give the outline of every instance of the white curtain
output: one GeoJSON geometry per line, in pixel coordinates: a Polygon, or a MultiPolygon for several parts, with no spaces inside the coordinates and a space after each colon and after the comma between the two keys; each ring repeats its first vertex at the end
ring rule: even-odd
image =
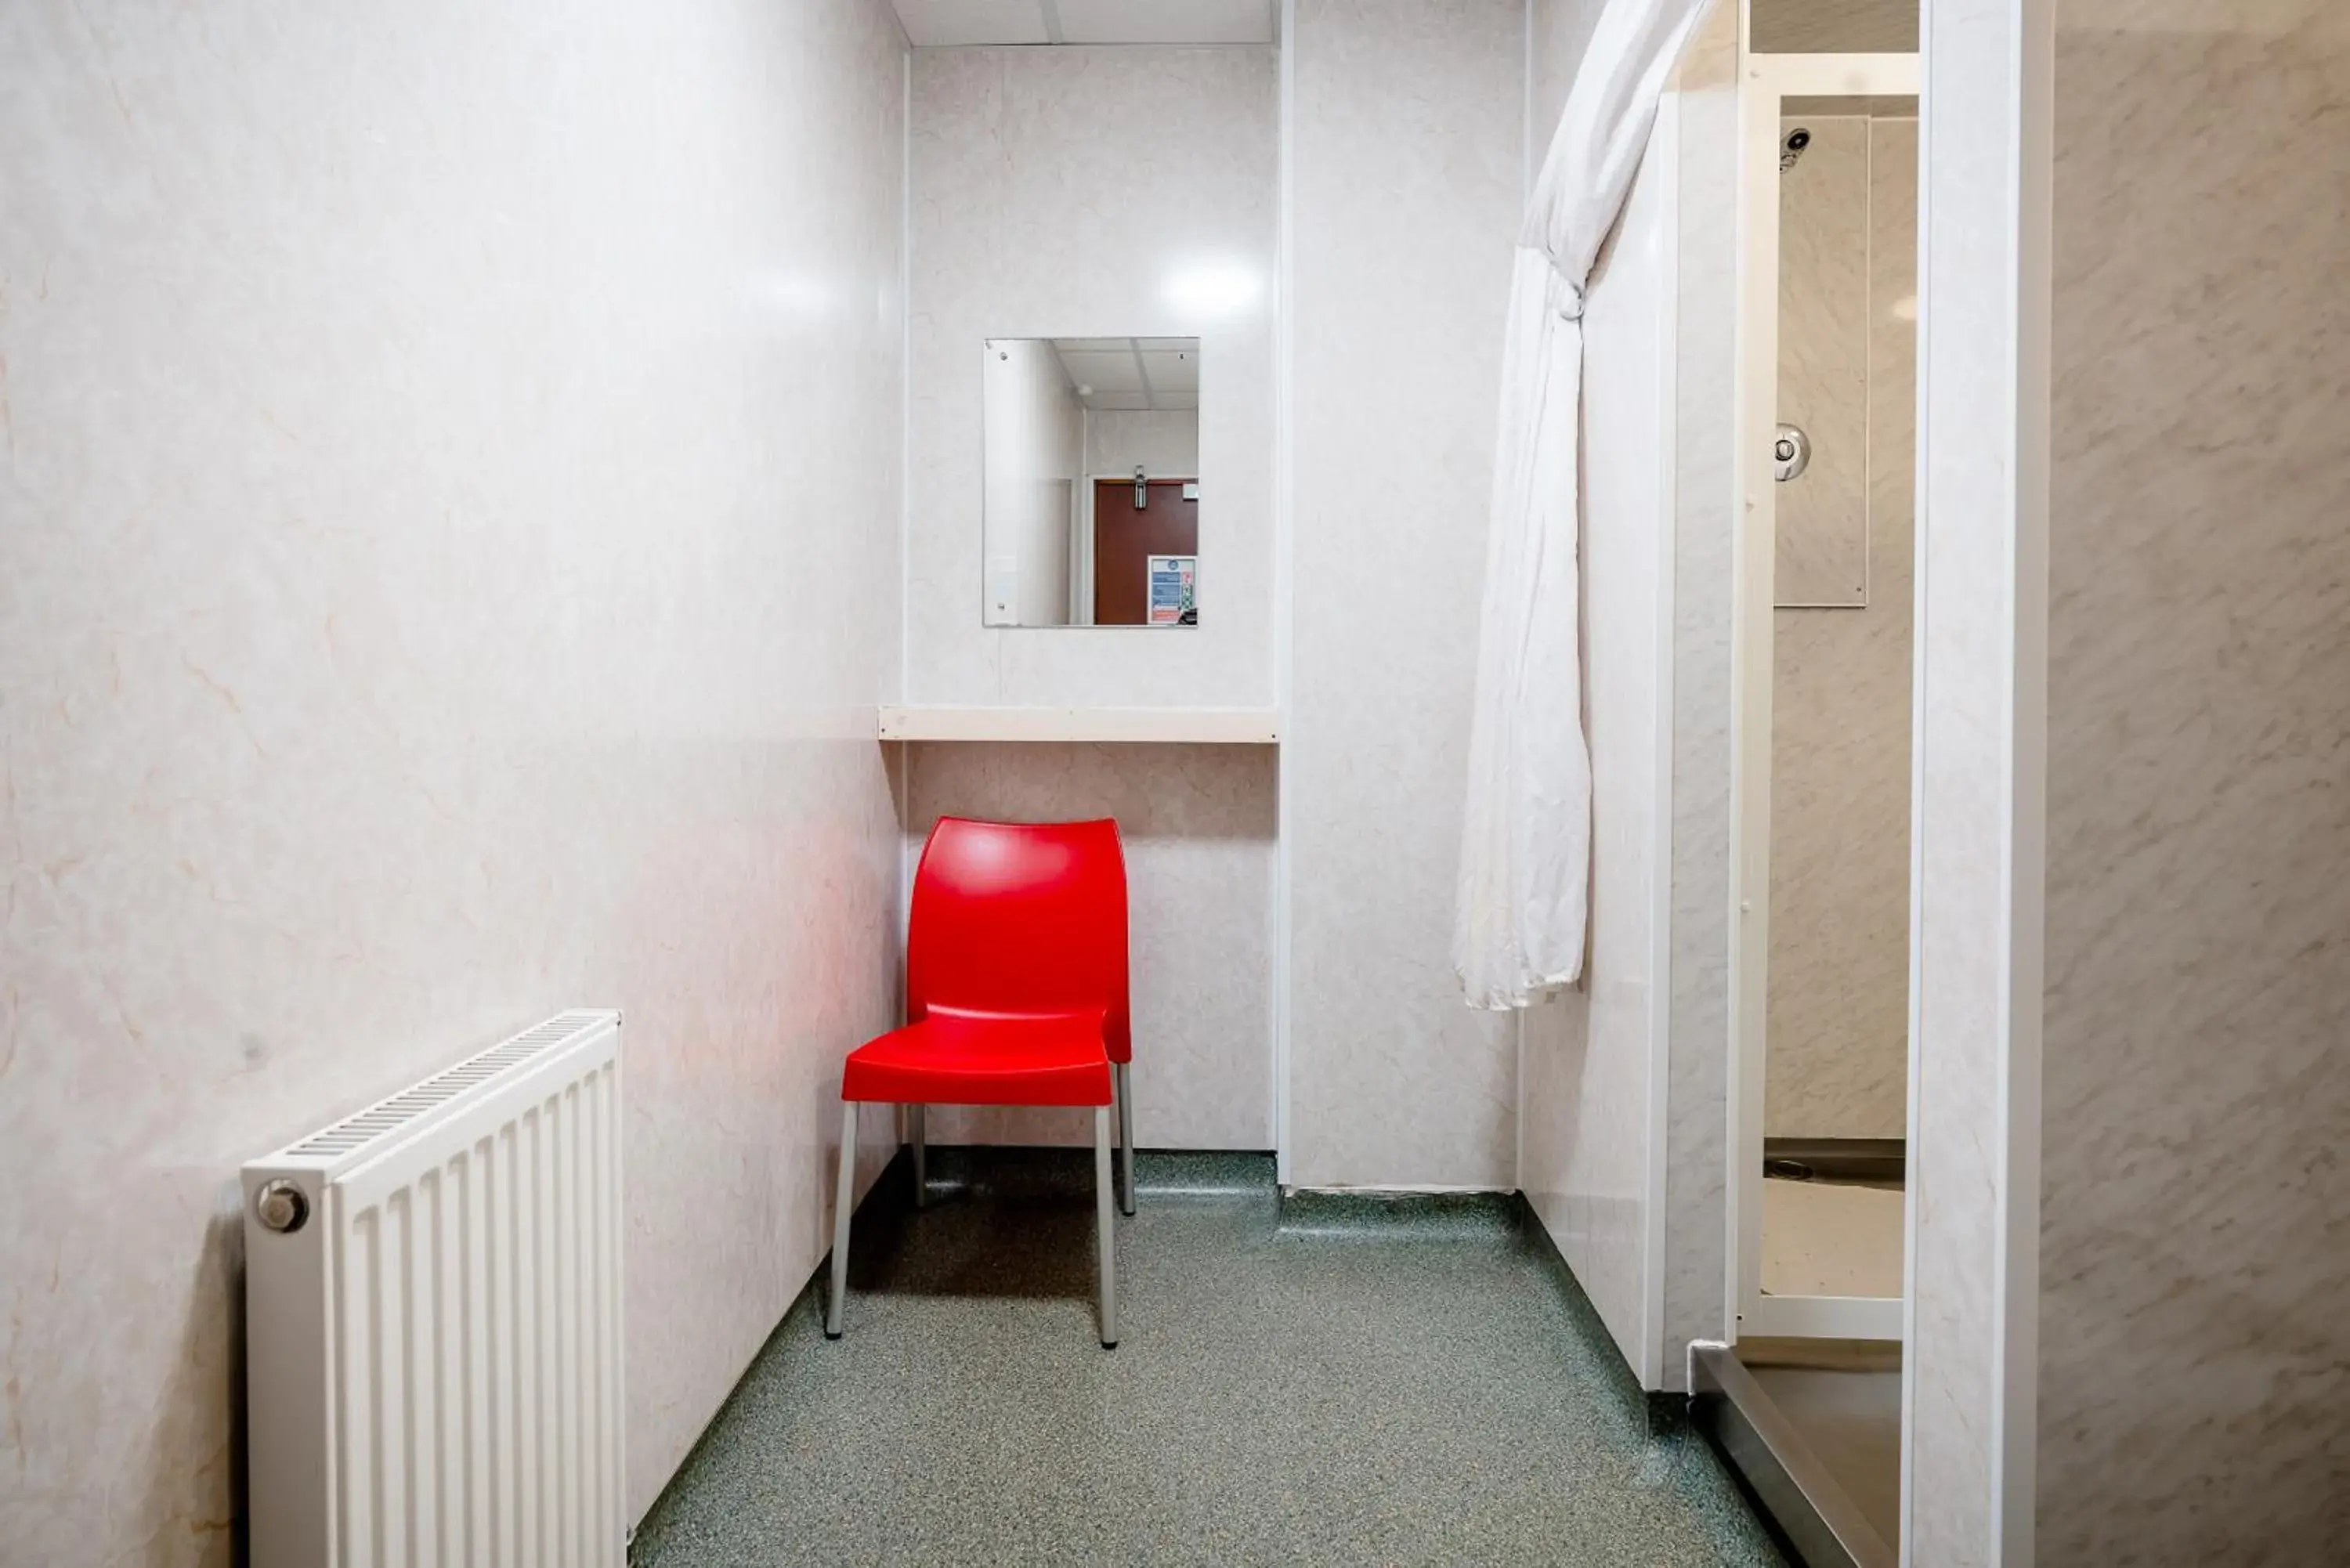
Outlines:
{"type": "Polygon", "coordinates": [[[1578,479],[1584,291],[1598,251],[1625,203],[1648,142],[1662,88],[1701,9],[1701,0],[1606,0],[1527,207],[1518,243],[1506,333],[1501,410],[1456,918],[1454,961],[1471,1007],[1518,1008],[1580,975],[1586,940],[1591,823],[1590,766],[1580,717],[1578,479]]]}

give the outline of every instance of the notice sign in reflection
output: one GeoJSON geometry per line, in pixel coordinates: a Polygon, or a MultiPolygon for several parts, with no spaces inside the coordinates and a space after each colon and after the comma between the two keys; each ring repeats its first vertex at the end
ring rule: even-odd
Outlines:
{"type": "Polygon", "coordinates": [[[1197,556],[1149,556],[1148,559],[1148,624],[1153,626],[1197,625],[1196,598],[1197,556]]]}

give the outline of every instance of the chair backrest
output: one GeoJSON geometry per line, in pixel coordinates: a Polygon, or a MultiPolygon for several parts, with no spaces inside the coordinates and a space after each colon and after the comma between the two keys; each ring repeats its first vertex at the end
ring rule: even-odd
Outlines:
{"type": "Polygon", "coordinates": [[[1077,1006],[1104,1008],[1106,1044],[1112,1061],[1130,1060],[1127,891],[1122,850],[1115,820],[1020,826],[942,816],[930,834],[915,879],[909,924],[908,1018],[919,1021],[932,1005],[1008,1012],[1044,1011],[1077,1006]]]}

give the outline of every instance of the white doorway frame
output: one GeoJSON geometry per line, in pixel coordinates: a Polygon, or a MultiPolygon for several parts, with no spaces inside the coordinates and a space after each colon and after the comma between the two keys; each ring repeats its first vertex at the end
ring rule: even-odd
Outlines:
{"type": "Polygon", "coordinates": [[[1792,97],[1914,97],[1922,76],[1917,54],[1750,54],[1741,49],[1737,471],[1741,514],[1733,546],[1731,799],[1731,803],[1730,1119],[1728,1315],[1733,1336],[1901,1340],[1904,1298],[1765,1295],[1762,1291],[1764,1106],[1768,988],[1776,484],[1769,452],[1777,422],[1779,277],[1779,146],[1783,100],[1792,97]]]}

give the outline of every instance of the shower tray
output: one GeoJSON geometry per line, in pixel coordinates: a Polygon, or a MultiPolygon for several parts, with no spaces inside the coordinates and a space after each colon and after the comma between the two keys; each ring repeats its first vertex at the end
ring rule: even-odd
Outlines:
{"type": "Polygon", "coordinates": [[[1750,1338],[1733,1346],[1700,1345],[1691,1348],[1692,1419],[1750,1488],[1808,1568],[1898,1568],[1900,1346],[1894,1343],[1750,1338]]]}

